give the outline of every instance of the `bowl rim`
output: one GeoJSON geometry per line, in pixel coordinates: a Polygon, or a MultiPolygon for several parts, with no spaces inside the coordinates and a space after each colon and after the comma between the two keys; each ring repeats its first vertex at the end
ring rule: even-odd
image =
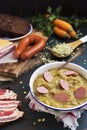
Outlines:
{"type": "MultiPolygon", "coordinates": [[[[87,105],[87,101],[86,101],[83,103],[75,107],[71,108],[58,108],[51,106],[48,105],[44,103],[39,100],[38,100],[33,91],[33,85],[32,80],[33,78],[33,83],[35,78],[34,79],[34,74],[35,76],[38,75],[37,71],[38,73],[41,69],[42,71],[44,67],[46,69],[43,71],[39,72],[41,73],[42,73],[46,70],[52,69],[50,68],[56,68],[56,66],[54,67],[52,66],[57,65],[61,65],[65,63],[66,62],[51,62],[53,63],[48,63],[41,66],[34,71],[30,78],[29,85],[30,89],[30,93],[32,97],[33,97],[36,102],[38,102],[38,103],[46,108],[54,110],[63,111],[70,111],[74,110],[79,109],[87,105]]],[[[63,68],[69,68],[71,66],[79,68],[78,69],[77,73],[79,70],[80,70],[85,72],[85,76],[83,75],[86,79],[87,74],[87,70],[81,66],[77,64],[73,63],[70,63],[66,65],[67,66],[63,68]]],[[[72,69],[74,70],[77,68],[72,69]]]]}

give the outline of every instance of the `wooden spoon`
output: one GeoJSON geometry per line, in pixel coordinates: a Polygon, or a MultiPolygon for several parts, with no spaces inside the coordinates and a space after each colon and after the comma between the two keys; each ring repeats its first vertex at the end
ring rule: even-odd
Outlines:
{"type": "Polygon", "coordinates": [[[87,42],[87,35],[83,37],[78,40],[75,41],[70,43],[64,44],[59,44],[54,47],[50,49],[53,55],[55,55],[55,56],[60,58],[64,58],[72,54],[73,51],[80,45],[86,42],[87,42]]]}

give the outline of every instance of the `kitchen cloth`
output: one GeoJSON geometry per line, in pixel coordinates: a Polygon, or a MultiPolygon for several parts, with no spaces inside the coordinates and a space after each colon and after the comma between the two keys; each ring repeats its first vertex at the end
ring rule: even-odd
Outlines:
{"type": "Polygon", "coordinates": [[[80,118],[82,113],[87,110],[87,106],[83,107],[79,109],[67,112],[60,111],[56,111],[43,106],[37,102],[35,100],[30,93],[31,92],[29,92],[26,97],[26,99],[29,99],[30,100],[29,105],[29,107],[33,110],[37,111],[38,112],[45,112],[51,114],[55,116],[55,118],[58,122],[61,121],[64,123],[64,127],[67,127],[71,129],[72,130],[76,130],[79,125],[78,123],[78,119],[80,118]]]}

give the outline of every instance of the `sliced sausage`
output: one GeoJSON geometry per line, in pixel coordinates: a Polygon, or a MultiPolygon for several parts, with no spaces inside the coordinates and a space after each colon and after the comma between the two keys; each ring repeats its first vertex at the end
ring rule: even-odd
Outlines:
{"type": "Polygon", "coordinates": [[[47,82],[51,82],[53,78],[53,77],[49,71],[45,71],[44,74],[44,78],[47,82]]]}
{"type": "Polygon", "coordinates": [[[85,98],[86,94],[86,88],[82,87],[80,87],[76,89],[74,93],[75,98],[77,99],[81,99],[85,98]]]}
{"type": "Polygon", "coordinates": [[[54,99],[57,101],[62,102],[64,103],[68,101],[69,97],[67,93],[59,93],[54,95],[54,99]]]}
{"type": "Polygon", "coordinates": [[[65,80],[61,79],[60,82],[61,87],[65,90],[69,90],[69,85],[65,80]]]}
{"type": "Polygon", "coordinates": [[[43,86],[39,86],[41,87],[37,87],[37,91],[42,94],[44,94],[48,93],[49,90],[43,86]]]}
{"type": "Polygon", "coordinates": [[[75,71],[71,70],[70,70],[63,73],[67,76],[71,75],[76,76],[79,74],[75,71]]]}

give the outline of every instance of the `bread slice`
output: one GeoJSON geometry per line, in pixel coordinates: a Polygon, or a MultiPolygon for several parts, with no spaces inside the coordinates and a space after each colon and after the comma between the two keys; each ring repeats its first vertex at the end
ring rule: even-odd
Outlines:
{"type": "Polygon", "coordinates": [[[9,14],[1,13],[0,16],[0,34],[1,36],[16,37],[24,35],[27,33],[28,33],[28,26],[30,25],[28,21],[24,19],[17,16],[13,16],[9,14]]]}

